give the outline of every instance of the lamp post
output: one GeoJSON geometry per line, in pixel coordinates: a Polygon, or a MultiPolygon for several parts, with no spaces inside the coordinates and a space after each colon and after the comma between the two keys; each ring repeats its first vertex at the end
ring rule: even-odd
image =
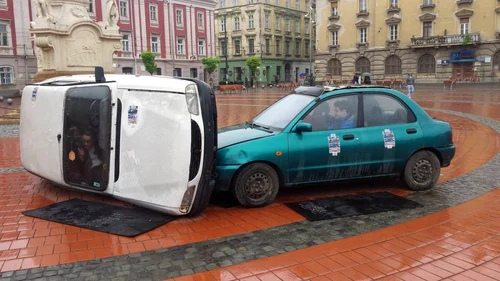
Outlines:
{"type": "Polygon", "coordinates": [[[173,39],[174,33],[174,26],[176,22],[172,8],[172,0],[164,0],[164,4],[168,3],[168,9],[170,22],[169,27],[170,27],[169,34],[169,38],[171,43],[171,47],[172,61],[173,71],[172,75],[175,76],[175,65],[176,57],[175,59],[176,49],[176,43],[173,39]]]}
{"type": "Polygon", "coordinates": [[[224,78],[225,80],[226,85],[228,81],[228,74],[229,70],[228,61],[228,47],[227,28],[227,18],[225,13],[224,15],[224,36],[225,44],[224,48],[225,64],[225,76],[224,78]]]}
{"type": "Polygon", "coordinates": [[[309,72],[310,70],[309,77],[309,85],[312,86],[314,82],[314,78],[312,68],[313,68],[312,63],[313,55],[313,51],[314,41],[315,39],[313,26],[315,22],[314,20],[315,16],[315,6],[314,3],[312,7],[311,5],[309,16],[310,20],[309,28],[310,40],[309,53],[310,59],[310,63],[309,72]]]}

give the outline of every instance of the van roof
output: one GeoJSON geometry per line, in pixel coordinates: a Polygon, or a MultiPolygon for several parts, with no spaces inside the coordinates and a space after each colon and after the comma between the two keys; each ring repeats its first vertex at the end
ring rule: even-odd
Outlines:
{"type": "MultiPolygon", "coordinates": [[[[187,86],[194,83],[191,81],[185,80],[181,78],[165,76],[138,76],[127,74],[106,74],[105,77],[107,82],[111,82],[113,81],[117,83],[119,88],[139,90],[143,90],[162,91],[184,93],[187,86]]],[[[35,84],[40,85],[57,85],[60,81],[59,85],[76,85],[86,83],[95,83],[95,74],[89,74],[87,75],[79,75],[61,76],[48,79],[35,84]]]]}

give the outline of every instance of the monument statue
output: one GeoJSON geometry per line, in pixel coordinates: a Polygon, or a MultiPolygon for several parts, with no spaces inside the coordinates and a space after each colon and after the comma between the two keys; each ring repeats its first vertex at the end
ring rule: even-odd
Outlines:
{"type": "Polygon", "coordinates": [[[113,62],[113,54],[122,49],[121,42],[122,37],[118,28],[119,13],[117,7],[116,0],[106,0],[106,9],[103,22],[97,22],[90,18],[87,9],[90,0],[33,0],[36,4],[37,17],[31,24],[31,32],[33,33],[38,65],[38,71],[35,76],[35,82],[58,76],[76,74],[94,73],[94,66],[102,66],[107,73],[114,73],[113,62]]]}

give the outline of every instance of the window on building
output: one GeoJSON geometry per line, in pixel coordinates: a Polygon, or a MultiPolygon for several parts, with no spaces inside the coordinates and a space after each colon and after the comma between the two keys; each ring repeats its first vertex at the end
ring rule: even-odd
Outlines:
{"type": "Polygon", "coordinates": [[[469,32],[470,22],[469,24],[470,19],[468,18],[461,18],[460,21],[460,34],[468,34],[469,32]]]}
{"type": "Polygon", "coordinates": [[[297,20],[295,22],[295,31],[296,33],[300,33],[300,22],[301,21],[297,20]]]}
{"type": "Polygon", "coordinates": [[[285,55],[290,55],[290,42],[291,41],[287,40],[285,42],[285,55]]]}
{"type": "Polygon", "coordinates": [[[300,55],[300,50],[301,52],[300,47],[300,41],[296,41],[295,44],[295,55],[298,56],[300,55]]]}
{"type": "Polygon", "coordinates": [[[235,17],[234,20],[234,30],[240,30],[240,19],[239,17],[235,17]]]}
{"type": "Polygon", "coordinates": [[[234,40],[234,47],[235,53],[236,55],[240,55],[241,53],[241,44],[240,40],[234,40]]]}
{"type": "Polygon", "coordinates": [[[386,60],[385,65],[385,74],[401,74],[402,72],[401,60],[398,56],[394,55],[390,55],[386,60]]]}
{"type": "Polygon", "coordinates": [[[333,76],[341,76],[342,74],[342,68],[340,60],[336,59],[331,59],[328,61],[327,68],[327,73],[328,73],[333,76]]]}
{"type": "Polygon", "coordinates": [[[198,42],[198,55],[200,56],[204,56],[206,55],[205,48],[205,39],[199,39],[198,42]]]}
{"type": "Polygon", "coordinates": [[[285,0],[286,8],[290,8],[290,0],[285,0]]]}
{"type": "Polygon", "coordinates": [[[174,71],[173,76],[180,77],[182,77],[182,68],[175,68],[174,71]]]}
{"type": "Polygon", "coordinates": [[[295,3],[295,7],[296,9],[300,9],[300,0],[296,0],[295,3]]]}
{"type": "Polygon", "coordinates": [[[336,7],[332,7],[331,10],[331,16],[337,16],[338,14],[338,8],[336,7]]]}
{"type": "Polygon", "coordinates": [[[248,0],[249,5],[250,4],[253,4],[255,2],[252,0],[248,0]]]}
{"type": "Polygon", "coordinates": [[[225,7],[225,0],[220,0],[219,3],[220,7],[223,8],[225,7]]]}
{"type": "Polygon", "coordinates": [[[160,75],[161,77],[162,73],[162,69],[161,68],[157,68],[156,73],[156,75],[160,75]]]}
{"type": "Polygon", "coordinates": [[[280,0],[276,0],[275,3],[278,7],[280,4],[280,0]]]}
{"type": "Polygon", "coordinates": [[[158,9],[157,5],[151,5],[149,6],[150,14],[150,22],[153,23],[158,23],[158,9]]]}
{"type": "MultiPolygon", "coordinates": [[[[89,0],[89,3],[87,9],[88,13],[94,14],[95,12],[95,0],[89,0]]],[[[6,0],[0,0],[0,7],[2,6],[6,6],[6,0]]]]}
{"type": "Polygon", "coordinates": [[[130,35],[128,34],[122,34],[122,38],[121,42],[122,44],[122,48],[123,52],[130,52],[130,35]]]}
{"type": "Polygon", "coordinates": [[[239,0],[233,0],[233,2],[234,6],[240,5],[239,4],[239,0]]]}
{"type": "Polygon", "coordinates": [[[361,43],[367,43],[367,28],[359,28],[359,32],[360,36],[359,41],[361,43]]]}
{"type": "Polygon", "coordinates": [[[432,21],[426,21],[422,23],[423,27],[423,37],[428,37],[432,36],[432,21]]]}
{"type": "Polygon", "coordinates": [[[398,8],[398,0],[390,0],[390,8],[398,8]]]}
{"type": "Polygon", "coordinates": [[[221,48],[220,52],[223,57],[227,56],[227,45],[225,40],[221,40],[220,43],[221,48]]]}
{"type": "Polygon", "coordinates": [[[254,54],[255,52],[254,39],[250,39],[248,40],[249,48],[249,54],[254,54]]]}
{"type": "Polygon", "coordinates": [[[248,18],[248,27],[249,29],[253,29],[254,27],[254,17],[253,15],[249,15],[248,18]]]}
{"type": "Polygon", "coordinates": [[[0,22],[0,46],[9,46],[8,37],[8,26],[5,24],[1,24],[0,22]]]}
{"type": "Polygon", "coordinates": [[[271,52],[270,49],[270,40],[271,39],[267,38],[265,40],[265,50],[266,54],[269,54],[271,52]]]}
{"type": "Polygon", "coordinates": [[[269,29],[270,27],[270,16],[267,12],[265,15],[265,28],[269,29]]]}
{"type": "Polygon", "coordinates": [[[0,0],[0,7],[7,7],[7,0],[0,0]]]}
{"type": "Polygon", "coordinates": [[[418,67],[417,72],[420,73],[425,73],[432,74],[436,72],[436,61],[434,56],[429,54],[424,54],[419,58],[418,63],[418,67]]]}
{"type": "Polygon", "coordinates": [[[1,67],[0,68],[0,84],[2,85],[13,84],[14,82],[14,75],[13,68],[9,66],[3,66],[1,67]]]}
{"type": "Polygon", "coordinates": [[[180,55],[185,55],[185,39],[183,38],[177,38],[177,54],[180,55]]]}
{"type": "Polygon", "coordinates": [[[225,32],[226,30],[226,22],[224,18],[221,18],[220,23],[220,30],[221,32],[225,32]]]}
{"type": "Polygon", "coordinates": [[[335,31],[331,32],[331,41],[333,46],[335,46],[339,45],[338,36],[338,31],[335,31]]]}
{"type": "Polygon", "coordinates": [[[156,35],[152,36],[151,37],[151,52],[156,53],[160,53],[160,45],[159,47],[160,41],[160,37],[156,35]]]}
{"type": "Polygon", "coordinates": [[[285,27],[287,32],[290,32],[291,31],[290,20],[288,17],[285,21],[286,22],[286,26],[285,27]]]}
{"type": "Polygon", "coordinates": [[[277,30],[281,30],[281,20],[279,16],[276,17],[276,23],[275,21],[276,26],[275,29],[277,30]]]}
{"type": "Polygon", "coordinates": [[[198,13],[197,16],[197,25],[199,30],[204,30],[204,14],[202,13],[198,13]]]}
{"type": "Polygon", "coordinates": [[[426,5],[432,5],[433,3],[433,1],[431,0],[423,0],[423,4],[426,5]]]}
{"type": "Polygon", "coordinates": [[[362,73],[366,72],[370,72],[371,69],[371,65],[369,60],[365,57],[360,57],[356,62],[355,67],[355,71],[358,71],[362,73]]]}
{"type": "Polygon", "coordinates": [[[276,39],[276,54],[279,55],[281,54],[281,44],[280,39],[276,39]]]}
{"type": "Polygon", "coordinates": [[[124,19],[128,19],[129,18],[128,7],[128,0],[120,0],[119,4],[120,8],[120,18],[124,19]]]}
{"type": "Polygon", "coordinates": [[[396,24],[394,24],[389,26],[389,40],[394,41],[398,40],[398,25],[396,24]]]}
{"type": "Polygon", "coordinates": [[[183,22],[183,11],[181,10],[176,10],[176,25],[180,27],[182,27],[184,25],[183,22]]]}
{"type": "Polygon", "coordinates": [[[367,12],[367,0],[359,0],[359,11],[362,12],[367,12]]]}
{"type": "Polygon", "coordinates": [[[305,32],[306,34],[310,34],[310,24],[309,20],[306,19],[304,23],[305,23],[304,26],[305,32]]]}
{"type": "Polygon", "coordinates": [[[309,56],[310,54],[310,45],[309,41],[306,41],[305,44],[305,49],[304,51],[306,56],[309,56]]]}
{"type": "Polygon", "coordinates": [[[133,74],[133,68],[131,67],[123,67],[122,69],[122,73],[125,74],[133,74]]]}

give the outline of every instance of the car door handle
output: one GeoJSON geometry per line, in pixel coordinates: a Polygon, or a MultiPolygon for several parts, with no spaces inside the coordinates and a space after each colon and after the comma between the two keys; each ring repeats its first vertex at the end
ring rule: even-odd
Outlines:
{"type": "Polygon", "coordinates": [[[409,134],[413,134],[417,133],[417,129],[413,128],[410,128],[405,131],[409,134]]]}
{"type": "Polygon", "coordinates": [[[354,139],[354,135],[352,134],[346,134],[348,135],[343,135],[343,140],[352,140],[354,139]]]}

